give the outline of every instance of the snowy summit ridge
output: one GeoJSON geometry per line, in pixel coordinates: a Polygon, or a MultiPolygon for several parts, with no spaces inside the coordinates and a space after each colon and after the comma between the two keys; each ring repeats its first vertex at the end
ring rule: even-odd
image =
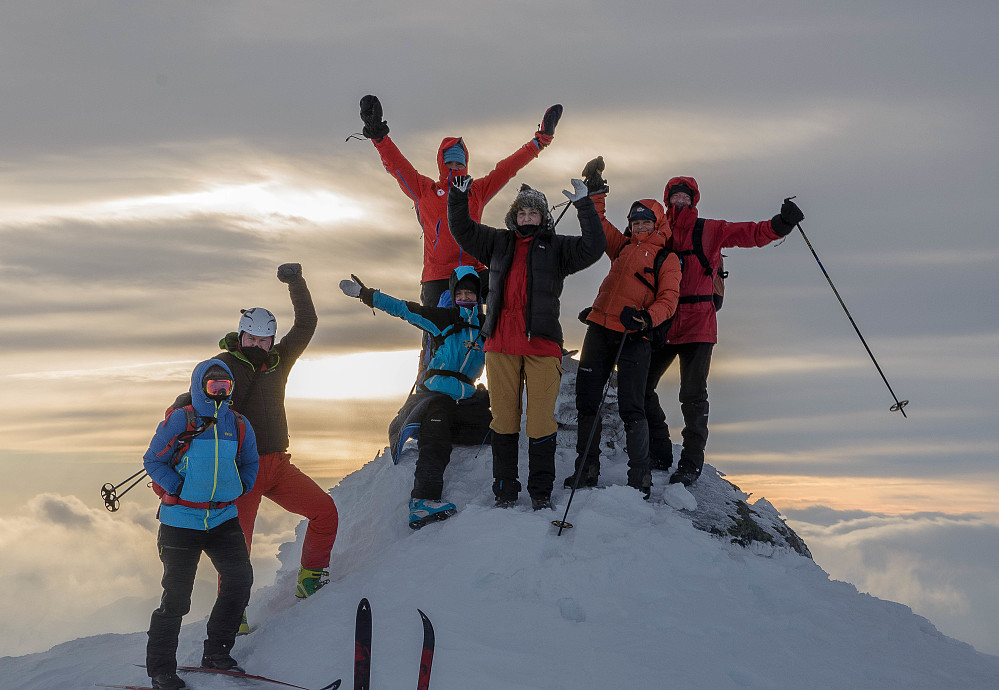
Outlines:
{"type": "MultiPolygon", "coordinates": [[[[305,523],[280,551],[281,568],[275,584],[255,594],[248,612],[255,631],[238,640],[233,654],[249,672],[316,689],[339,677],[351,688],[354,615],[361,596],[370,600],[373,618],[372,688],[390,690],[416,686],[423,632],[417,607],[427,613],[436,628],[436,649],[430,685],[433,690],[682,688],[687,689],[990,689],[999,687],[999,659],[945,636],[906,606],[859,593],[851,584],[831,581],[765,498],[753,502],[709,468],[689,491],[657,474],[651,502],[624,484],[626,458],[614,436],[614,408],[607,407],[600,487],[576,492],[568,519],[575,526],[559,535],[551,520],[561,518],[568,495],[560,480],[572,470],[574,432],[560,433],[554,511],[532,511],[526,496],[512,509],[493,508],[489,448],[456,448],[445,478],[445,497],[459,507],[456,516],[414,532],[406,523],[416,446],[410,443],[396,466],[386,451],[332,488],[342,521],[333,555],[332,582],[308,600],[296,601],[292,594],[305,523]]],[[[45,653],[0,659],[0,686],[5,690],[76,690],[101,682],[144,685],[144,631],[126,635],[104,635],[67,642],[45,653]]],[[[205,620],[184,626],[177,658],[182,665],[199,662],[205,620]]],[[[187,676],[188,685],[196,690],[231,690],[250,686],[239,679],[187,676]]]]}

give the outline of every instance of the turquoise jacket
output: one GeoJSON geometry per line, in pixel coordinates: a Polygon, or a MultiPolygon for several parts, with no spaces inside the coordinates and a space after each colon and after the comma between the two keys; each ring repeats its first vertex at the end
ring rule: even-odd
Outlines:
{"type": "Polygon", "coordinates": [[[216,365],[230,371],[223,361],[211,358],[196,366],[191,377],[192,404],[200,422],[209,422],[210,426],[191,440],[189,447],[175,463],[175,451],[183,443],[177,437],[187,429],[187,415],[182,408],[176,409],[158,427],[143,458],[144,467],[152,479],[170,494],[190,503],[207,504],[205,508],[162,502],[158,518],[163,524],[186,529],[208,530],[238,516],[236,508],[231,502],[253,487],[257,474],[259,461],[253,429],[243,418],[244,438],[239,442],[239,422],[230,407],[231,398],[218,402],[207,397],[202,387],[202,379],[211,366],[216,365]],[[230,503],[220,508],[212,504],[230,503]]]}

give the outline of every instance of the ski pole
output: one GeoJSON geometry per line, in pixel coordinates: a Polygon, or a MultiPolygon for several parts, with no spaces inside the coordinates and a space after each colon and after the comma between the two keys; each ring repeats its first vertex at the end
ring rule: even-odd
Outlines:
{"type": "Polygon", "coordinates": [[[560,206],[564,206],[563,210],[553,224],[553,228],[558,224],[567,211],[571,204],[572,203],[568,201],[561,204],[558,204],[552,207],[552,209],[558,208],[560,206]]]}
{"type": "MultiPolygon", "coordinates": [[[[904,408],[909,404],[908,400],[899,401],[866,341],[842,298],[800,224],[797,222],[796,226],[824,275],[826,279],[847,316],[890,393],[895,401],[889,410],[901,412],[903,417],[907,418],[904,408]]],[[[796,197],[792,196],[784,200],[789,201],[796,197]]]]}
{"type": "MultiPolygon", "coordinates": [[[[553,520],[552,524],[560,529],[556,536],[561,536],[562,530],[574,526],[566,520],[572,500],[577,489],[587,460],[589,451],[594,437],[597,424],[611,382],[608,377],[591,427],[579,467],[575,473],[572,489],[565,510],[562,520],[553,520]]],[[[627,329],[622,335],[621,342],[611,368],[611,372],[616,367],[624,347],[628,333],[627,329]]]]}
{"type": "Polygon", "coordinates": [[[124,495],[147,476],[145,469],[142,469],[124,480],[116,486],[108,482],[102,487],[101,492],[106,507],[109,512],[115,512],[119,509],[120,497],[124,495]],[[126,483],[135,478],[135,481],[119,494],[116,494],[117,489],[126,483]]]}

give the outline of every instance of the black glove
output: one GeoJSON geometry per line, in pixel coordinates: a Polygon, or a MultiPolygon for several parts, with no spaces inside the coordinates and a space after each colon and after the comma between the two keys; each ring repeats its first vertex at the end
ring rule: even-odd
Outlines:
{"type": "Polygon", "coordinates": [[[620,315],[620,320],[623,326],[630,332],[644,333],[652,328],[652,319],[648,312],[644,310],[639,310],[631,305],[624,307],[620,315]]]}
{"type": "Polygon", "coordinates": [[[790,198],[786,198],[781,207],[780,213],[774,216],[771,221],[772,228],[777,235],[782,236],[788,235],[801,220],[805,217],[799,208],[790,198]]]}
{"type": "Polygon", "coordinates": [[[559,103],[548,108],[543,116],[543,120],[536,133],[535,138],[542,147],[549,145],[552,140],[556,126],[562,114],[563,107],[559,103]]]}
{"type": "Polygon", "coordinates": [[[472,181],[472,177],[468,175],[459,175],[453,177],[451,182],[453,187],[459,191],[467,194],[470,188],[472,181]]]}
{"type": "Polygon", "coordinates": [[[540,130],[542,134],[552,136],[563,112],[563,106],[559,103],[548,108],[545,112],[540,130]]]}
{"type": "Polygon", "coordinates": [[[302,266],[298,263],[286,263],[279,266],[277,270],[277,276],[280,281],[284,283],[289,284],[302,278],[302,266]]]}
{"type": "Polygon", "coordinates": [[[602,176],[605,165],[602,156],[598,156],[587,163],[584,167],[581,174],[590,195],[600,193],[606,193],[610,190],[602,176]]]}
{"type": "Polygon", "coordinates": [[[372,95],[365,95],[360,102],[360,116],[364,124],[362,132],[366,138],[378,140],[389,134],[389,128],[386,122],[382,118],[383,114],[382,107],[378,98],[372,95]]]}
{"type": "Polygon", "coordinates": [[[589,325],[588,318],[589,315],[592,311],[592,307],[587,307],[578,313],[578,320],[585,325],[589,325]]]}
{"type": "Polygon", "coordinates": [[[359,298],[361,302],[370,308],[373,308],[373,296],[377,290],[370,288],[362,287],[360,291],[359,298]]]}
{"type": "Polygon", "coordinates": [[[784,200],[780,210],[780,215],[782,219],[787,225],[794,226],[801,222],[804,218],[804,214],[796,204],[789,198],[784,200]]]}

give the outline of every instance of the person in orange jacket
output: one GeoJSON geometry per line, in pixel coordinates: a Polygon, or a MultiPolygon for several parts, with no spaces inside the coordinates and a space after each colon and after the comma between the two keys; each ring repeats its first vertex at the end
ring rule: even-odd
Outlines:
{"type": "Polygon", "coordinates": [[[668,481],[690,486],[701,474],[708,431],[708,401],[707,380],[713,346],[717,341],[717,322],[714,291],[714,278],[720,267],[722,249],[732,247],[761,247],[789,234],[805,216],[793,201],[785,200],[777,214],[771,220],[759,222],[730,222],[721,220],[699,219],[697,206],[700,196],[697,181],[687,175],[669,179],[664,191],[667,219],[672,235],[672,247],[683,259],[679,305],[664,346],[653,353],[646,385],[645,407],[650,430],[652,469],[668,471],[673,461],[668,425],[656,391],[657,383],[674,360],[679,358],[680,378],[679,399],[684,420],[683,447],[676,470],[668,481]]]}
{"type": "MultiPolygon", "coordinates": [[[[455,176],[468,175],[469,152],[461,137],[444,137],[437,153],[438,178],[434,179],[419,173],[401,152],[389,136],[389,129],[379,99],[372,95],[365,95],[360,102],[360,116],[364,123],[363,134],[372,141],[387,172],[396,180],[404,194],[414,202],[418,220],[423,230],[424,248],[424,264],[421,280],[421,301],[424,306],[437,307],[440,296],[448,289],[451,273],[459,265],[471,265],[482,278],[483,286],[489,282],[485,266],[458,246],[451,234],[447,217],[447,198],[451,180],[455,176]]],[[[539,155],[540,151],[549,145],[562,112],[562,105],[553,105],[545,112],[542,123],[532,139],[508,157],[500,161],[490,173],[474,180],[468,197],[470,218],[480,223],[484,207],[518,172],[539,155]]]]}
{"type": "MultiPolygon", "coordinates": [[[[576,474],[581,473],[578,486],[596,486],[599,473],[599,448],[601,425],[598,410],[605,385],[616,363],[618,372],[618,398],[619,412],[625,428],[629,470],[627,484],[643,493],[646,499],[650,496],[652,483],[649,455],[649,428],[645,414],[645,388],[652,351],[653,329],[667,323],[677,308],[681,275],[681,261],[668,247],[670,232],[663,207],[654,199],[641,199],[632,203],[629,210],[627,230],[622,233],[605,216],[606,184],[601,174],[604,168],[602,156],[587,163],[583,171],[583,178],[601,221],[607,244],[605,251],[612,263],[592,305],[580,315],[587,327],[582,347],[576,382],[576,403],[578,418],[576,474]]],[[[564,487],[571,488],[575,481],[575,474],[564,479],[564,487]]]]}

